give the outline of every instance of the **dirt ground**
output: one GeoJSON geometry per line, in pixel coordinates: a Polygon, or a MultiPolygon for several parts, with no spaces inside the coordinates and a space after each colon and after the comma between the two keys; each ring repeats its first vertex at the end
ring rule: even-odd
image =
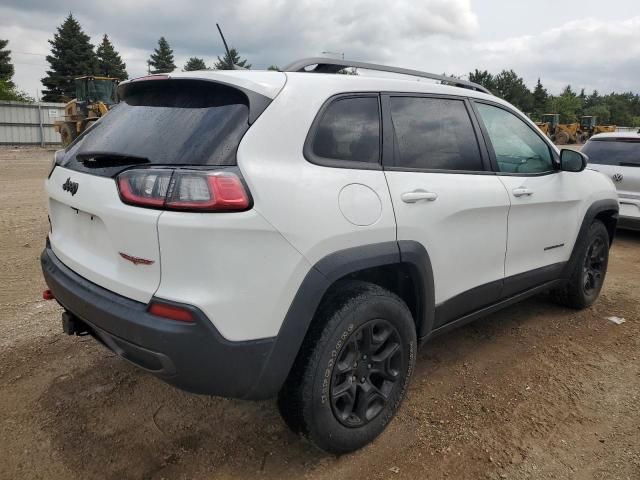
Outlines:
{"type": "Polygon", "coordinates": [[[610,269],[602,296],[592,308],[578,312],[556,306],[542,295],[432,341],[421,350],[408,396],[395,420],[373,444],[354,454],[338,458],[324,454],[289,432],[279,417],[274,401],[255,403],[191,395],[175,389],[121,361],[90,338],[66,337],[61,331],[59,306],[40,299],[44,287],[38,260],[48,226],[42,185],[52,152],[35,149],[11,150],[0,149],[0,398],[0,478],[86,479],[279,478],[331,479],[346,478],[556,479],[640,479],[640,233],[620,232],[611,253],[610,269]],[[621,326],[605,319],[612,314],[627,319],[621,326]]]}

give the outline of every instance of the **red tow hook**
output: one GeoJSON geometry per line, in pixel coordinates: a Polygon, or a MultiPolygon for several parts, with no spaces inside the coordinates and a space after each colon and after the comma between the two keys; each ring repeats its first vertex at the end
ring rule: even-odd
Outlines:
{"type": "Polygon", "coordinates": [[[45,300],[51,300],[55,299],[53,292],[49,289],[45,289],[42,294],[42,298],[45,300]]]}

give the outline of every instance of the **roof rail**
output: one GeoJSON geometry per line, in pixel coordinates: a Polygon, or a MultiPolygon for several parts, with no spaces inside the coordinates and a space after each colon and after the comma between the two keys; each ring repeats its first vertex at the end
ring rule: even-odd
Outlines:
{"type": "Polygon", "coordinates": [[[345,68],[360,68],[370,70],[394,73],[437,80],[444,84],[470,89],[491,95],[491,92],[483,86],[476,83],[455,78],[421,71],[376,64],[348,60],[334,59],[323,57],[314,57],[297,60],[286,66],[280,71],[288,72],[336,73],[345,68]],[[308,70],[307,67],[315,65],[315,68],[308,70]]]}

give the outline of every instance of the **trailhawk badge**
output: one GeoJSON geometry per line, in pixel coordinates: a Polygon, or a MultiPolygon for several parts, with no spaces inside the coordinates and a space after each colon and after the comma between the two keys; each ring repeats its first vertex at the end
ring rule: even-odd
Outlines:
{"type": "Polygon", "coordinates": [[[62,186],[63,191],[68,191],[73,196],[76,194],[79,186],[80,185],[76,182],[71,181],[70,177],[69,177],[62,186]]]}
{"type": "Polygon", "coordinates": [[[134,264],[135,265],[151,265],[155,263],[155,261],[138,257],[135,257],[127,254],[123,252],[118,252],[121,257],[126,260],[134,264]]]}

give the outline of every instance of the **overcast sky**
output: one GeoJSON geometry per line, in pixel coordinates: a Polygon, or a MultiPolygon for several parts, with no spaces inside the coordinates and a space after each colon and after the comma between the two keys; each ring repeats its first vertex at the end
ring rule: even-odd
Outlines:
{"type": "Polygon", "coordinates": [[[538,76],[553,94],[570,82],[575,88],[640,92],[640,8],[637,0],[539,0],[535,1],[501,0],[199,0],[188,1],[116,0],[96,2],[84,0],[2,0],[0,7],[0,38],[8,38],[16,71],[14,80],[21,89],[34,96],[47,67],[45,56],[49,50],[48,41],[69,12],[74,14],[95,45],[107,32],[126,63],[130,77],[146,74],[146,61],[161,35],[165,36],[174,50],[177,66],[181,69],[189,55],[203,57],[209,66],[222,51],[222,46],[214,24],[220,23],[227,38],[255,68],[265,68],[272,63],[282,66],[297,58],[320,55],[322,51],[344,52],[345,58],[382,63],[440,73],[465,74],[476,68],[497,72],[504,68],[514,69],[532,88],[538,76]]]}

